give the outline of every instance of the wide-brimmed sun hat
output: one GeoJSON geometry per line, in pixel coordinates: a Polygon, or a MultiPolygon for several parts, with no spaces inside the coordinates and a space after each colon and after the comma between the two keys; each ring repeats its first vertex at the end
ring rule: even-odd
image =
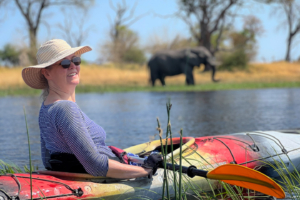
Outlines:
{"type": "Polygon", "coordinates": [[[59,39],[54,39],[46,42],[42,44],[38,50],[36,57],[37,59],[38,65],[32,66],[27,67],[22,70],[22,77],[25,83],[29,86],[35,89],[45,89],[48,85],[48,83],[46,79],[42,73],[41,74],[41,69],[45,68],[52,65],[58,61],[70,55],[74,54],[79,56],[80,55],[87,52],[92,50],[92,48],[88,46],[84,46],[76,47],[72,48],[66,41],[59,39]]]}

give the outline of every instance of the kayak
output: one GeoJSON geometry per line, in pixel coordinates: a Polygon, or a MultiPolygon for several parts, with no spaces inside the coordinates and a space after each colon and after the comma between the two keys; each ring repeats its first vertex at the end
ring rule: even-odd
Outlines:
{"type": "MultiPolygon", "coordinates": [[[[182,148],[182,166],[188,166],[193,165],[200,169],[211,170],[222,165],[231,163],[245,166],[259,171],[270,177],[275,178],[280,176],[275,169],[281,168],[281,172],[292,172],[296,170],[300,170],[300,130],[283,130],[279,131],[261,131],[238,133],[228,135],[206,136],[196,138],[190,137],[184,137],[182,148]]],[[[162,188],[164,173],[163,169],[158,169],[157,173],[150,179],[146,177],[140,178],[123,180],[103,177],[94,177],[88,174],[61,172],[45,170],[37,171],[32,174],[32,199],[38,199],[44,198],[49,199],[89,199],[93,198],[104,199],[124,199],[130,197],[146,197],[150,199],[158,199],[162,197],[162,188]]],[[[25,199],[31,199],[30,174],[26,173],[21,173],[17,174],[12,174],[0,175],[0,200],[6,200],[14,198],[25,199]]],[[[191,179],[184,175],[190,190],[199,192],[211,191],[220,187],[220,181],[212,180],[196,176],[191,179]]],[[[124,149],[126,151],[144,157],[155,151],[161,152],[161,144],[159,140],[154,141],[141,144],[124,149]]],[[[178,164],[180,157],[180,138],[172,138],[173,152],[171,152],[171,139],[163,140],[163,144],[167,145],[167,161],[172,162],[170,160],[173,154],[174,161],[178,164]]],[[[170,194],[174,193],[172,178],[174,173],[168,170],[170,194]]]]}

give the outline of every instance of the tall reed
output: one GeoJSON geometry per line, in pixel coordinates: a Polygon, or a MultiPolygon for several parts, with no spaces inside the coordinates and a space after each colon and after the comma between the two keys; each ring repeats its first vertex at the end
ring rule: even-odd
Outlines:
{"type": "Polygon", "coordinates": [[[173,181],[174,197],[175,199],[179,199],[181,200],[183,195],[182,192],[182,143],[183,145],[182,138],[182,131],[181,129],[180,136],[180,149],[179,156],[180,164],[179,162],[180,167],[178,179],[177,181],[177,174],[175,168],[175,164],[177,164],[174,159],[174,157],[173,150],[174,152],[173,143],[173,138],[171,125],[170,118],[170,112],[172,105],[169,98],[167,104],[166,102],[167,116],[168,114],[167,128],[165,142],[165,144],[163,144],[162,135],[162,131],[160,123],[158,117],[157,119],[159,134],[161,146],[161,151],[164,161],[164,174],[162,194],[162,199],[165,199],[165,189],[167,193],[167,199],[170,199],[169,187],[168,182],[168,172],[166,168],[166,163],[168,162],[167,158],[168,152],[168,139],[170,139],[170,147],[171,153],[170,151],[171,156],[172,170],[173,177],[172,180],[173,181]]]}
{"type": "MultiPolygon", "coordinates": [[[[159,136],[161,145],[161,151],[163,152],[161,152],[164,159],[165,160],[166,155],[164,151],[162,139],[162,136],[163,132],[160,125],[159,119],[157,117],[158,128],[157,128],[159,132],[159,136]]],[[[163,180],[162,195],[162,199],[164,199],[165,188],[167,188],[168,191],[167,175],[166,172],[167,174],[166,168],[166,164],[164,164],[164,176],[163,180]]],[[[168,192],[167,194],[169,194],[168,192]]]]}
{"type": "MultiPolygon", "coordinates": [[[[172,105],[170,101],[170,99],[169,99],[167,104],[166,105],[168,118],[167,131],[169,131],[170,137],[171,154],[171,159],[173,167],[173,185],[175,192],[175,199],[177,199],[177,192],[176,181],[177,183],[176,178],[175,167],[173,151],[174,150],[173,147],[173,141],[171,125],[170,118],[170,112],[172,105]]],[[[166,150],[167,148],[167,142],[166,144],[166,150]]],[[[179,189],[180,191],[180,188],[179,189]]]]}
{"type": "Polygon", "coordinates": [[[30,169],[29,167],[30,179],[30,186],[31,194],[30,192],[31,196],[31,200],[33,199],[32,194],[32,187],[33,189],[32,180],[32,169],[31,154],[30,142],[29,133],[27,120],[25,107],[23,107],[25,119],[26,129],[27,137],[28,141],[29,157],[29,161],[30,169]]]}
{"type": "Polygon", "coordinates": [[[179,165],[180,165],[179,172],[179,200],[183,199],[182,198],[182,189],[181,191],[182,185],[182,143],[183,145],[182,136],[182,128],[180,131],[180,152],[179,157],[180,155],[179,162],[180,162],[179,165]]]}

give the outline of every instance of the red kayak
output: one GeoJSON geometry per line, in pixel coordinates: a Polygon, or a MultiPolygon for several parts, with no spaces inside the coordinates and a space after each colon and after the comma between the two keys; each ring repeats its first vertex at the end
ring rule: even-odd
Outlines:
{"type": "MultiPolygon", "coordinates": [[[[258,170],[271,177],[278,177],[279,175],[271,165],[275,165],[278,161],[284,164],[290,173],[300,169],[300,130],[288,130],[286,131],[260,131],[227,135],[209,136],[196,138],[188,137],[183,138],[182,156],[185,158],[182,166],[194,165],[199,169],[209,170],[221,165],[231,163],[246,166],[250,168],[258,170]]],[[[161,189],[163,181],[163,170],[159,169],[152,179],[145,178],[141,178],[126,180],[114,179],[102,177],[94,177],[88,174],[73,173],[49,171],[40,171],[32,173],[32,199],[39,199],[44,198],[49,199],[88,199],[92,198],[107,199],[123,199],[134,196],[138,197],[145,196],[149,198],[156,199],[161,198],[161,189]]],[[[19,199],[31,199],[30,174],[0,175],[0,200],[19,199]]],[[[161,151],[160,141],[154,141],[127,148],[125,151],[140,155],[142,157],[148,155],[154,150],[161,151]]],[[[194,184],[198,193],[210,191],[219,187],[219,182],[199,177],[190,178],[190,183],[194,184]]],[[[179,138],[173,138],[173,155],[175,160],[179,162],[179,138]]],[[[168,159],[171,155],[170,140],[168,140],[168,159]]],[[[170,182],[170,192],[172,192],[172,182],[170,182]]]]}

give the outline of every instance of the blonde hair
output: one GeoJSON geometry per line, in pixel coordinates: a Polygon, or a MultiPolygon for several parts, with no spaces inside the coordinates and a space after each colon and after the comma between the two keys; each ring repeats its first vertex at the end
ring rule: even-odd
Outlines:
{"type": "MultiPolygon", "coordinates": [[[[44,102],[48,96],[49,94],[49,87],[48,80],[44,77],[47,83],[45,88],[43,90],[40,96],[41,100],[44,102]]],[[[49,66],[44,69],[51,69],[52,65],[49,66]]]]}
{"type": "Polygon", "coordinates": [[[40,96],[41,100],[44,102],[48,96],[49,94],[49,85],[47,84],[46,88],[44,88],[41,95],[40,96]]]}

